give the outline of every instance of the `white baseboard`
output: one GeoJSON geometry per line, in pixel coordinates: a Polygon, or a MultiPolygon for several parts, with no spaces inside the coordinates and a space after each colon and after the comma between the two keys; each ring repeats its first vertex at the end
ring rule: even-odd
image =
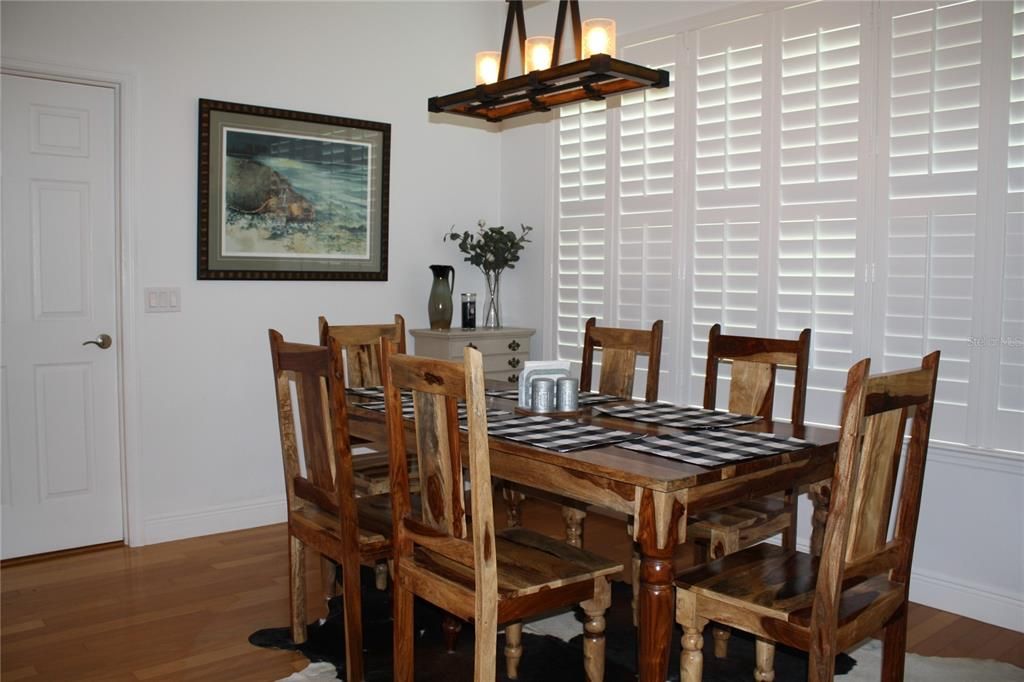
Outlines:
{"type": "Polygon", "coordinates": [[[914,602],[961,615],[1015,631],[1024,632],[1024,602],[1019,595],[1003,592],[995,592],[985,586],[969,584],[962,580],[952,580],[947,577],[925,571],[913,571],[910,586],[910,598],[914,602]]]}
{"type": "MultiPolygon", "coordinates": [[[[927,571],[913,570],[911,580],[910,598],[913,602],[1019,632],[1024,632],[1024,600],[1017,594],[994,591],[984,586],[956,580],[927,571]]],[[[797,550],[809,552],[809,538],[797,538],[797,550]]],[[[777,545],[777,540],[773,538],[767,541],[777,545]]]]}
{"type": "Polygon", "coordinates": [[[191,512],[160,515],[147,518],[144,522],[142,542],[132,543],[137,546],[143,544],[153,544],[187,538],[232,531],[285,522],[286,518],[286,503],[283,496],[279,496],[240,504],[222,505],[191,512]]]}

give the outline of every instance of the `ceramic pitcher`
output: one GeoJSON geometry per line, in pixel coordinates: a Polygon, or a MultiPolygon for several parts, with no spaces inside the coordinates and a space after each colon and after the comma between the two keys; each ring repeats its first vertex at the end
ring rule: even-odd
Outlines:
{"type": "Polygon", "coordinates": [[[431,329],[450,329],[453,311],[452,297],[454,286],[454,267],[447,265],[429,265],[433,278],[428,301],[428,315],[431,329]]]}

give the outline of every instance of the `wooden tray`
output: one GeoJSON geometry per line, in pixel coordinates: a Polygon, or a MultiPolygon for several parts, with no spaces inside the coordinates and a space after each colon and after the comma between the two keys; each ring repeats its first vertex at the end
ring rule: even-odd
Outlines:
{"type": "Polygon", "coordinates": [[[580,415],[583,408],[569,411],[556,411],[538,412],[516,406],[513,411],[517,414],[527,416],[540,416],[556,418],[563,417],[576,417],[580,415]]]}

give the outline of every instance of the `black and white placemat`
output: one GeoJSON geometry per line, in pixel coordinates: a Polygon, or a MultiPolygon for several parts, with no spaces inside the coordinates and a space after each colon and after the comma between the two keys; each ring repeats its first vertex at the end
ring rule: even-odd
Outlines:
{"type": "MultiPolygon", "coordinates": [[[[402,403],[402,412],[404,418],[413,418],[415,409],[412,398],[403,398],[402,403]]],[[[385,404],[382,400],[378,402],[368,402],[360,403],[359,407],[381,412],[385,412],[385,404]]],[[[495,417],[511,414],[508,410],[492,409],[486,409],[486,415],[489,422],[495,417]]],[[[458,409],[458,418],[461,420],[466,420],[467,410],[464,404],[460,403],[458,409]]]]}
{"type": "Polygon", "coordinates": [[[580,392],[578,398],[578,403],[581,407],[610,402],[619,402],[625,399],[621,398],[621,397],[593,392],[580,392]]]}
{"type": "Polygon", "coordinates": [[[668,403],[637,402],[625,405],[596,407],[595,411],[617,418],[643,422],[684,429],[719,429],[760,421],[760,417],[687,406],[679,406],[668,403]]]}
{"type": "MultiPolygon", "coordinates": [[[[383,386],[368,386],[366,387],[352,387],[346,388],[346,392],[351,395],[383,401],[385,395],[383,386]]],[[[404,396],[411,396],[411,391],[403,389],[400,393],[404,396]]]]}
{"type": "Polygon", "coordinates": [[[800,450],[811,445],[808,441],[792,438],[783,438],[768,434],[742,431],[731,429],[719,429],[711,431],[696,431],[650,436],[634,442],[622,443],[618,446],[631,450],[678,460],[704,467],[713,467],[759,457],[800,450]]]}
{"type": "Polygon", "coordinates": [[[519,396],[518,389],[513,388],[511,389],[485,389],[485,395],[489,397],[502,399],[515,400],[517,401],[519,396]]]}
{"type": "Polygon", "coordinates": [[[560,452],[568,452],[621,443],[627,440],[641,438],[642,434],[608,429],[596,426],[541,416],[518,416],[488,425],[488,436],[502,438],[544,449],[560,452]]]}
{"type": "MultiPolygon", "coordinates": [[[[578,403],[580,407],[609,402],[622,401],[620,397],[592,392],[580,392],[578,396],[578,403]]],[[[518,400],[518,389],[486,389],[485,394],[489,397],[513,400],[518,400]]]]}

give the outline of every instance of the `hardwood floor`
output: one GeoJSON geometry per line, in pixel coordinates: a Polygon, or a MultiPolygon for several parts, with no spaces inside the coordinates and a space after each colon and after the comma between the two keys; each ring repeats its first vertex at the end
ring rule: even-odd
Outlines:
{"type": "MultiPolygon", "coordinates": [[[[259,628],[288,625],[286,536],[282,524],[134,549],[120,547],[0,567],[0,678],[5,682],[20,680],[275,680],[306,666],[306,660],[298,654],[249,646],[247,636],[259,628]]],[[[1024,667],[1024,635],[915,604],[909,621],[908,650],[925,655],[993,658],[1024,667]]],[[[629,566],[630,546],[620,523],[592,513],[586,521],[585,544],[629,566]]],[[[562,523],[558,508],[538,500],[527,500],[523,512],[527,526],[560,535],[562,523]]],[[[323,613],[323,603],[310,589],[309,611],[311,618],[323,613]]],[[[318,585],[317,562],[309,560],[311,587],[318,585]]],[[[496,517],[501,517],[503,504],[496,504],[496,517]]]]}

